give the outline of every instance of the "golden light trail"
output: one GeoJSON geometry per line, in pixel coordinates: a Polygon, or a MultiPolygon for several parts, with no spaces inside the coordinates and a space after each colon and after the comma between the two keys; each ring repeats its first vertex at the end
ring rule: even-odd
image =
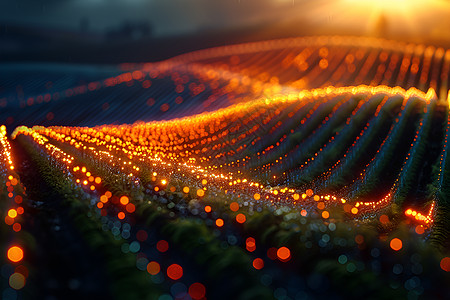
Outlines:
{"type": "MultiPolygon", "coordinates": [[[[357,217],[366,214],[372,214],[389,205],[391,198],[391,192],[379,201],[353,203],[348,199],[337,197],[333,195],[315,195],[313,191],[302,191],[287,187],[267,188],[257,182],[244,178],[239,174],[231,172],[221,173],[213,172],[218,167],[207,163],[197,164],[199,152],[185,150],[192,141],[196,141],[194,146],[213,147],[221,142],[219,138],[213,143],[202,142],[201,137],[211,140],[205,129],[212,124],[218,124],[215,134],[221,135],[224,131],[219,125],[230,123],[229,119],[233,119],[245,112],[255,111],[293,102],[309,101],[309,99],[327,98],[345,94],[370,96],[376,94],[397,95],[405,98],[416,97],[427,103],[436,96],[432,89],[425,93],[413,88],[406,90],[397,87],[393,88],[382,86],[373,87],[367,86],[329,88],[301,91],[298,96],[278,97],[270,100],[262,99],[248,103],[236,105],[210,113],[164,122],[153,122],[133,125],[105,126],[90,128],[49,127],[18,128],[13,135],[21,134],[30,135],[36,142],[44,147],[50,155],[56,157],[69,167],[75,158],[63,151],[52,142],[53,139],[63,143],[72,145],[76,148],[91,152],[93,156],[103,160],[116,167],[121,166],[122,171],[132,177],[130,171],[139,174],[138,168],[133,161],[145,163],[152,167],[160,166],[153,174],[153,182],[159,177],[159,182],[164,186],[171,184],[170,178],[181,176],[190,182],[190,186],[181,187],[184,193],[189,193],[191,187],[199,198],[208,197],[208,193],[232,193],[241,197],[247,197],[253,201],[262,201],[270,205],[281,203],[293,205],[303,208],[314,207],[324,210],[331,206],[341,206],[352,215],[357,217]],[[148,133],[144,140],[135,138],[142,135],[143,130],[148,133]],[[174,140],[168,136],[179,137],[174,140]],[[199,137],[193,139],[193,135],[199,137]]],[[[86,185],[92,173],[82,166],[82,176],[76,181],[86,185]]],[[[322,217],[330,218],[329,212],[322,212],[322,217]]],[[[81,167],[72,167],[75,174],[81,167]]],[[[241,216],[239,220],[244,220],[241,216]]]]}

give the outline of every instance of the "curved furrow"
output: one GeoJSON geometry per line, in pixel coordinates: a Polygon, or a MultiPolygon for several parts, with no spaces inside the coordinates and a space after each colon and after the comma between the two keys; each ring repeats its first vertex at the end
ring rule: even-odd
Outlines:
{"type": "MultiPolygon", "coordinates": [[[[399,111],[403,110],[407,100],[397,96],[390,96],[385,99],[380,107],[378,107],[374,117],[360,132],[350,147],[334,165],[324,172],[322,176],[315,181],[314,185],[318,190],[322,190],[326,192],[337,191],[350,184],[362,171],[374,156],[387,135],[396,116],[399,111]]],[[[327,151],[333,152],[333,148],[327,148],[327,151]]],[[[311,172],[306,169],[305,172],[311,172]]]]}
{"type": "MultiPolygon", "coordinates": [[[[388,96],[377,95],[369,98],[369,99],[359,111],[347,119],[346,124],[338,133],[336,138],[333,137],[330,141],[321,148],[303,165],[301,165],[299,169],[290,171],[287,175],[287,180],[296,184],[309,183],[319,175],[327,171],[333,163],[336,168],[337,162],[342,156],[345,157],[344,153],[351,145],[355,143],[367,121],[371,119],[374,112],[376,118],[376,108],[380,109],[388,99],[388,96]]],[[[366,130],[369,123],[367,123],[366,130]]]]}
{"type": "Polygon", "coordinates": [[[385,140],[379,148],[375,157],[361,174],[361,178],[349,187],[348,198],[355,199],[365,196],[369,194],[381,196],[386,193],[392,185],[409,149],[414,136],[417,121],[419,116],[423,110],[424,100],[414,97],[410,97],[392,129],[385,140]]]}

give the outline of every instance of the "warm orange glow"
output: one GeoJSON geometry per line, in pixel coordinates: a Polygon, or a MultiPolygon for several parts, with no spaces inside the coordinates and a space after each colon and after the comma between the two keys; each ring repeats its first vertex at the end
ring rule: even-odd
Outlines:
{"type": "Polygon", "coordinates": [[[412,209],[408,209],[405,211],[405,215],[409,218],[410,218],[416,222],[426,227],[427,227],[431,226],[429,225],[434,222],[433,217],[433,216],[435,212],[435,202],[433,201],[431,205],[427,215],[425,215],[417,211],[412,209]]]}
{"type": "Polygon", "coordinates": [[[390,243],[390,247],[394,250],[397,251],[401,250],[403,245],[402,246],[402,241],[399,239],[397,238],[393,238],[395,239],[392,239],[390,243]]]}
{"type": "Polygon", "coordinates": [[[223,220],[219,218],[220,219],[215,220],[217,221],[215,222],[217,227],[222,227],[224,225],[224,221],[223,220]]]}
{"type": "Polygon", "coordinates": [[[14,224],[14,219],[8,216],[5,217],[5,222],[7,225],[11,225],[14,224]]]}
{"type": "Polygon", "coordinates": [[[135,205],[131,203],[128,203],[125,208],[128,213],[132,213],[135,212],[135,205]]]}
{"type": "Polygon", "coordinates": [[[212,211],[212,210],[211,206],[205,206],[204,210],[206,210],[204,211],[208,213],[212,211]]]}
{"type": "Polygon", "coordinates": [[[418,225],[417,227],[416,225],[415,232],[418,234],[423,234],[425,231],[424,227],[422,225],[418,225]]]}
{"type": "Polygon", "coordinates": [[[236,220],[237,222],[242,224],[243,223],[246,221],[246,216],[244,214],[240,213],[237,215],[236,216],[236,220]]]}
{"type": "Polygon", "coordinates": [[[8,215],[9,217],[15,219],[13,218],[17,217],[18,214],[16,210],[15,209],[11,209],[8,211],[8,215]]]}
{"type": "Polygon", "coordinates": [[[159,273],[160,271],[160,266],[158,262],[152,261],[153,262],[149,262],[147,266],[147,272],[152,275],[155,275],[159,273]]]}
{"type": "Polygon", "coordinates": [[[190,191],[189,186],[188,188],[187,186],[183,188],[183,192],[187,194],[188,192],[189,194],[189,189],[190,191]]]}
{"type": "Polygon", "coordinates": [[[197,195],[198,197],[202,197],[206,194],[205,193],[203,189],[198,189],[197,191],[197,195]]]}
{"type": "Polygon", "coordinates": [[[238,211],[239,209],[239,204],[236,202],[232,202],[230,205],[230,210],[234,212],[238,211]]]}
{"type": "Polygon", "coordinates": [[[129,198],[126,196],[122,196],[120,199],[120,203],[123,205],[127,205],[129,202],[129,198]]]}
{"type": "Polygon", "coordinates": [[[14,223],[13,225],[13,229],[15,232],[19,232],[21,229],[21,224],[19,223],[14,223]]]}
{"type": "Polygon", "coordinates": [[[119,212],[118,214],[118,218],[122,220],[123,219],[125,218],[125,213],[123,212],[119,212]]]}
{"type": "Polygon", "coordinates": [[[290,258],[291,254],[289,248],[285,247],[280,247],[277,251],[277,255],[280,260],[288,260],[290,258]]]}
{"type": "Polygon", "coordinates": [[[16,246],[13,246],[8,249],[7,254],[8,259],[13,262],[18,262],[22,260],[24,255],[23,251],[20,247],[16,246]]]}
{"type": "Polygon", "coordinates": [[[329,216],[330,216],[328,211],[323,211],[322,213],[322,217],[325,219],[329,218],[329,216]]]}

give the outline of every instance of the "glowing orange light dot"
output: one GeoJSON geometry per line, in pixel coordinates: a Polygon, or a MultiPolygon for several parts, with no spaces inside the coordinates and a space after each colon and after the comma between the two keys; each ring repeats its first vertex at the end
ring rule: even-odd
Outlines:
{"type": "Polygon", "coordinates": [[[216,223],[216,226],[221,227],[224,225],[224,221],[223,220],[219,218],[220,219],[217,219],[215,223],[216,223]]]}
{"type": "Polygon", "coordinates": [[[19,223],[14,223],[13,225],[13,229],[15,232],[19,232],[21,229],[21,224],[19,223]]]}
{"type": "Polygon", "coordinates": [[[277,251],[277,255],[280,260],[288,260],[290,257],[290,252],[289,248],[285,247],[280,247],[277,251]]]}
{"type": "Polygon", "coordinates": [[[11,209],[7,211],[9,212],[7,213],[9,217],[14,219],[18,215],[16,210],[15,209],[11,209]]]}
{"type": "Polygon", "coordinates": [[[390,245],[390,246],[393,250],[398,251],[402,248],[402,241],[400,239],[396,238],[395,238],[391,240],[390,245]]]}
{"type": "Polygon", "coordinates": [[[96,177],[95,179],[95,183],[100,184],[101,182],[101,178],[100,177],[96,177]]]}
{"type": "Polygon", "coordinates": [[[147,266],[147,272],[152,275],[155,275],[159,273],[160,271],[160,266],[158,262],[152,261],[153,262],[149,262],[147,266]]]}
{"type": "Polygon", "coordinates": [[[110,191],[106,191],[108,192],[105,192],[105,196],[108,198],[111,198],[112,197],[112,193],[110,191]]]}
{"type": "Polygon", "coordinates": [[[18,195],[14,197],[14,199],[17,204],[19,204],[23,202],[23,200],[22,196],[18,195]]]}
{"type": "Polygon", "coordinates": [[[14,224],[14,219],[9,217],[10,216],[6,216],[5,218],[5,222],[7,225],[11,225],[14,224]]]}
{"type": "Polygon", "coordinates": [[[204,211],[208,213],[212,211],[212,210],[211,206],[205,206],[204,210],[206,210],[204,211]]]}
{"type": "Polygon", "coordinates": [[[126,206],[126,210],[128,213],[132,213],[135,212],[135,205],[131,203],[128,203],[126,206]]]}
{"type": "Polygon", "coordinates": [[[240,213],[237,215],[236,216],[236,220],[237,222],[242,224],[243,223],[246,221],[246,216],[244,214],[240,213]]]}
{"type": "Polygon", "coordinates": [[[418,234],[423,234],[425,231],[424,227],[422,225],[418,225],[417,227],[416,225],[415,232],[418,234]]]}
{"type": "Polygon", "coordinates": [[[127,205],[129,202],[129,198],[126,196],[122,196],[120,199],[120,203],[123,205],[127,205]]]}
{"type": "Polygon", "coordinates": [[[119,212],[118,215],[119,220],[120,219],[124,219],[125,217],[125,213],[123,212],[119,212]]]}
{"type": "Polygon", "coordinates": [[[198,197],[202,197],[206,194],[205,193],[203,189],[198,189],[197,191],[197,195],[198,197]]]}
{"type": "Polygon", "coordinates": [[[230,210],[234,212],[238,211],[239,209],[239,204],[236,202],[232,202],[230,205],[230,210]]]}
{"type": "Polygon", "coordinates": [[[16,246],[13,246],[8,249],[7,254],[8,259],[13,262],[18,262],[22,260],[24,255],[23,251],[20,247],[16,246]]]}
{"type": "Polygon", "coordinates": [[[329,218],[329,216],[330,216],[328,211],[323,211],[322,213],[322,217],[325,219],[329,218]]]}
{"type": "Polygon", "coordinates": [[[351,210],[352,215],[353,214],[357,214],[358,213],[358,209],[355,207],[354,206],[351,210]]]}
{"type": "Polygon", "coordinates": [[[254,195],[254,199],[256,200],[260,200],[261,197],[260,194],[256,193],[254,195]]]}
{"type": "Polygon", "coordinates": [[[307,211],[303,209],[301,211],[301,215],[304,217],[308,216],[307,215],[307,211]]]}
{"type": "Polygon", "coordinates": [[[187,186],[183,188],[183,192],[187,194],[188,192],[189,194],[189,186],[188,188],[187,186]]]}

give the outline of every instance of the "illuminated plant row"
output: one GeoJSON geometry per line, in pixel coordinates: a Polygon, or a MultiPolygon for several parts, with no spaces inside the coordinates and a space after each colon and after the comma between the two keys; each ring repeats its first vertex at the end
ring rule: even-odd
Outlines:
{"type": "Polygon", "coordinates": [[[261,96],[274,97],[280,94],[297,93],[301,90],[331,86],[343,86],[365,84],[375,86],[380,84],[407,88],[414,86],[422,90],[435,89],[439,98],[444,99],[449,88],[450,50],[385,40],[342,36],[297,38],[220,47],[186,54],[162,62],[127,66],[128,71],[108,78],[73,86],[69,85],[70,81],[55,78],[53,82],[65,81],[65,84],[41,84],[54,87],[39,94],[39,89],[30,88],[31,92],[25,94],[25,100],[6,97],[0,100],[6,105],[0,116],[16,125],[62,124],[90,126],[119,121],[124,123],[144,119],[170,119],[225,107],[235,103],[244,103],[261,96]],[[72,105],[73,111],[64,110],[64,105],[72,105]]]}
{"type": "MultiPolygon", "coordinates": [[[[247,127],[226,128],[222,124],[237,124],[239,119],[244,124],[250,124],[250,128],[256,128],[245,118],[253,118],[253,111],[259,111],[264,112],[280,103],[284,106],[288,103],[306,101],[311,97],[317,98],[348,93],[363,94],[389,93],[393,95],[401,95],[409,100],[402,111],[401,116],[382,145],[376,156],[369,165],[369,174],[373,175],[370,180],[378,180],[383,169],[388,166],[382,158],[390,153],[406,151],[397,149],[397,143],[407,125],[413,122],[410,117],[415,115],[414,106],[433,99],[432,94],[426,95],[422,94],[416,90],[404,91],[400,89],[378,88],[363,87],[354,88],[330,88],[308,92],[302,92],[298,98],[276,99],[262,101],[258,100],[246,105],[238,105],[211,113],[167,122],[156,122],[131,126],[124,125],[116,127],[108,126],[92,128],[67,128],[62,127],[48,128],[37,128],[33,130],[67,142],[78,147],[85,147],[89,149],[93,146],[98,147],[97,153],[121,153],[131,160],[135,157],[142,161],[162,162],[166,167],[172,164],[192,171],[193,174],[199,174],[209,181],[216,182],[216,188],[226,192],[232,192],[239,188],[252,187],[261,199],[274,203],[287,201],[290,203],[298,201],[302,192],[285,188],[267,189],[254,182],[245,179],[239,170],[235,173],[230,173],[234,168],[228,168],[222,164],[214,166],[214,159],[202,155],[208,150],[227,146],[228,151],[222,154],[228,156],[241,151],[242,145],[236,149],[232,148],[238,140],[252,140],[247,127]],[[231,141],[226,137],[232,130],[236,131],[235,136],[231,141]],[[215,169],[231,170],[224,173],[214,173],[215,169]]],[[[385,207],[389,202],[384,193],[373,196],[374,201],[365,204],[365,209],[371,208],[375,213],[378,205],[376,198],[381,199],[379,203],[380,207],[385,207]]],[[[370,193],[373,188],[369,189],[362,183],[355,183],[354,188],[360,185],[370,193]]],[[[357,208],[348,210],[355,214],[364,210],[357,208]]],[[[311,111],[311,116],[322,110],[319,105],[315,111],[311,111]]],[[[137,170],[130,169],[130,176],[138,174],[137,170]]],[[[240,164],[239,159],[227,165],[240,164]]],[[[244,142],[247,149],[251,149],[252,145],[244,142]]],[[[277,119],[277,113],[268,119],[277,119]]],[[[402,155],[400,154],[397,159],[401,164],[402,155]]],[[[366,182],[369,177],[365,176],[361,178],[366,182]]],[[[333,190],[341,194],[340,199],[343,195],[340,190],[333,190]]],[[[127,162],[123,161],[124,166],[128,167],[127,162]]],[[[283,123],[284,119],[280,119],[278,123],[283,123]]],[[[297,131],[302,132],[302,125],[297,131]]],[[[331,115],[328,122],[335,117],[331,115]]],[[[265,127],[263,122],[259,127],[265,127]]],[[[305,200],[305,205],[311,203],[305,200]]],[[[321,160],[320,154],[316,159],[321,160]]],[[[254,161],[251,157],[246,160],[254,161]]],[[[380,117],[377,113],[375,118],[380,117]]],[[[264,157],[263,152],[259,155],[264,157]]],[[[317,134],[323,131],[318,130],[317,134]]]]}
{"type": "MultiPolygon", "coordinates": [[[[216,190],[208,177],[196,178],[205,187],[196,189],[191,193],[196,177],[177,176],[178,167],[174,164],[174,172],[170,174],[165,173],[170,166],[142,162],[137,155],[130,159],[122,149],[115,149],[101,159],[94,154],[103,151],[100,146],[82,141],[88,137],[76,139],[59,136],[57,141],[50,137],[52,130],[40,128],[50,136],[47,140],[35,131],[22,130],[26,134],[30,134],[42,150],[59,163],[45,163],[59,167],[62,172],[69,170],[75,176],[70,180],[98,198],[94,208],[100,210],[99,215],[110,220],[105,225],[115,219],[121,221],[121,226],[111,228],[112,232],[128,240],[126,249],[134,251],[138,241],[137,266],[151,274],[154,281],[159,282],[158,275],[164,263],[141,254],[148,245],[143,240],[147,241],[151,235],[160,235],[162,239],[156,245],[159,252],[166,253],[166,247],[162,240],[168,241],[169,249],[176,247],[174,252],[192,259],[204,270],[208,270],[208,280],[203,281],[208,292],[228,278],[235,275],[227,268],[220,271],[219,266],[240,263],[239,267],[232,267],[244,278],[258,278],[262,284],[277,290],[283,289],[288,293],[299,290],[283,279],[295,276],[303,277],[314,272],[330,278],[347,277],[357,270],[366,274],[360,278],[380,278],[376,286],[404,285],[409,279],[408,275],[394,273],[393,277],[374,276],[380,272],[375,265],[388,263],[391,269],[397,270],[395,266],[401,263],[408,270],[415,270],[417,262],[411,258],[420,253],[420,265],[437,265],[435,258],[415,246],[417,236],[410,236],[401,230],[385,241],[372,240],[371,229],[364,228],[357,230],[340,219],[345,216],[336,211],[325,211],[322,205],[327,199],[313,194],[309,189],[300,198],[310,198],[317,203],[317,210],[301,210],[280,204],[269,206],[246,201],[247,205],[240,198],[246,198],[244,193],[221,194],[211,195],[216,190]],[[115,175],[128,179],[113,193],[104,190],[103,185],[111,187],[119,185],[115,175]],[[120,229],[131,225],[131,232],[136,234],[136,240],[120,229]],[[403,256],[395,256],[402,261],[392,261],[393,251],[405,251],[403,256]],[[138,172],[140,181],[135,186],[136,176],[128,174],[130,168],[138,172]],[[93,191],[85,181],[97,183],[93,191]],[[129,203],[134,203],[136,210],[128,210],[129,203]],[[374,261],[368,262],[364,259],[368,254],[374,261]],[[236,245],[245,248],[245,252],[235,249],[236,245]],[[161,228],[151,234],[150,228],[161,228]],[[142,236],[144,231],[148,234],[146,240],[142,236]],[[220,256],[211,256],[212,253],[221,253],[220,256]],[[273,272],[280,267],[283,272],[273,272]],[[96,181],[99,174],[106,174],[96,181]],[[354,253],[355,246],[361,249],[354,253]],[[211,260],[202,260],[210,256],[211,260]]],[[[247,286],[229,287],[228,293],[248,291],[251,295],[262,295],[268,291],[247,280],[247,286]]],[[[183,274],[167,270],[169,278],[176,281],[190,274],[190,268],[183,264],[176,264],[183,269],[183,274]]],[[[347,281],[337,281],[329,290],[344,294],[349,287],[347,281]]],[[[426,272],[419,278],[424,286],[432,282],[439,282],[443,278],[437,279],[426,272]]],[[[320,288],[313,285],[304,288],[303,292],[317,296],[320,288]]],[[[388,292],[397,297],[406,296],[407,290],[402,288],[388,292]]],[[[379,223],[390,223],[388,215],[381,215],[379,223]]],[[[362,279],[359,285],[367,290],[368,283],[362,279]]],[[[387,293],[378,287],[371,292],[378,293],[387,293]]],[[[444,295],[445,291],[435,290],[433,295],[444,295]]],[[[253,195],[254,199],[261,197],[262,193],[253,195]]],[[[422,284],[413,290],[420,292],[422,284]]],[[[284,194],[289,191],[280,191],[276,194],[284,194]]]]}
{"type": "Polygon", "coordinates": [[[2,212],[2,221],[0,225],[2,258],[0,260],[2,267],[1,293],[10,297],[16,297],[23,294],[21,290],[24,288],[29,272],[26,261],[24,263],[25,249],[28,245],[24,240],[24,233],[22,227],[23,217],[24,211],[23,202],[26,197],[25,191],[15,170],[10,144],[7,138],[6,128],[2,125],[0,128],[0,212],[2,212]]]}

